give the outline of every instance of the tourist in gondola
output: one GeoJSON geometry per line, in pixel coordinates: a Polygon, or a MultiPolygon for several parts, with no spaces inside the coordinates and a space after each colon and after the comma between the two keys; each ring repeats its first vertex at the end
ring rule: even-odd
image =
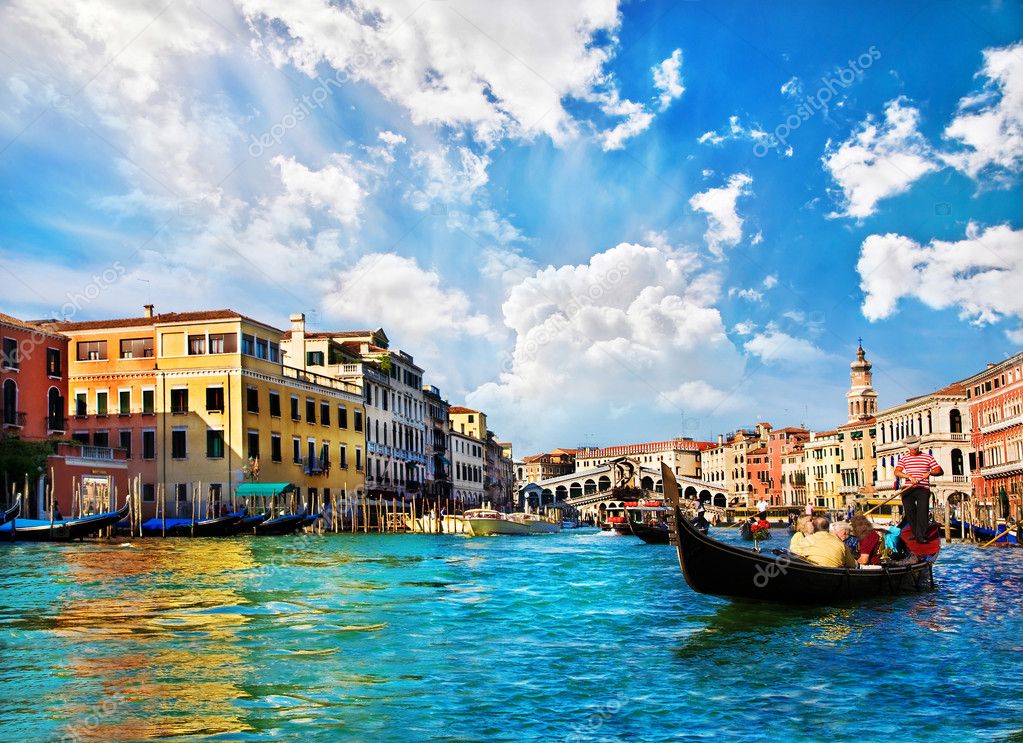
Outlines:
{"type": "Polygon", "coordinates": [[[852,533],[850,525],[847,521],[837,521],[831,527],[832,533],[846,545],[854,554],[858,554],[858,539],[852,533]]]}
{"type": "Polygon", "coordinates": [[[791,551],[815,564],[825,567],[843,567],[850,568],[857,567],[857,561],[851,552],[841,539],[831,533],[829,520],[823,516],[814,520],[815,532],[807,537],[791,551]]]}
{"type": "Polygon", "coordinates": [[[921,439],[915,435],[903,440],[909,451],[899,458],[894,473],[897,478],[905,480],[906,484],[902,491],[903,512],[908,517],[914,539],[921,544],[928,542],[929,509],[930,495],[929,479],[931,475],[943,475],[943,470],[933,456],[922,453],[919,447],[921,439]]]}
{"type": "Polygon", "coordinates": [[[806,538],[814,533],[815,529],[813,519],[804,515],[798,519],[796,523],[796,530],[790,541],[789,552],[796,552],[796,547],[802,544],[806,538]]]}
{"type": "Polygon", "coordinates": [[[876,565],[880,564],[881,539],[870,520],[863,513],[856,513],[850,522],[850,529],[858,541],[858,562],[862,565],[876,565]]]}

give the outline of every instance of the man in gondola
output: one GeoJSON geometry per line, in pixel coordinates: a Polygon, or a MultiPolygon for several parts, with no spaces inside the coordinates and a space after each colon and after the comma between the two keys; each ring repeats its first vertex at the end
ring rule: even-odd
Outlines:
{"type": "Polygon", "coordinates": [[[930,495],[929,479],[931,475],[939,476],[944,472],[932,455],[922,453],[919,447],[921,438],[912,435],[904,440],[909,451],[900,457],[894,472],[895,477],[906,482],[902,492],[903,512],[910,522],[914,539],[921,544],[928,542],[929,509],[930,495]]]}

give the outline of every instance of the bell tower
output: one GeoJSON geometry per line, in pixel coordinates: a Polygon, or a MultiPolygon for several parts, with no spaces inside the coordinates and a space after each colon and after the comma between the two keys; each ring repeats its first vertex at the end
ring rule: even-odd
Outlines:
{"type": "Polygon", "coordinates": [[[866,359],[860,338],[856,355],[856,359],[851,365],[851,385],[847,394],[849,422],[853,423],[865,420],[876,415],[877,411],[877,393],[872,387],[872,364],[866,359]]]}

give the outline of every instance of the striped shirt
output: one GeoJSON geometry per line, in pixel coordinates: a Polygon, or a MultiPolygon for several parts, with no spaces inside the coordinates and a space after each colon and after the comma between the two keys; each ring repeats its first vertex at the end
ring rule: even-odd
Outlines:
{"type": "Polygon", "coordinates": [[[919,487],[929,487],[929,476],[932,469],[940,467],[937,462],[930,454],[919,452],[917,454],[907,453],[902,455],[898,460],[897,467],[902,469],[906,474],[910,482],[919,479],[919,487]]]}

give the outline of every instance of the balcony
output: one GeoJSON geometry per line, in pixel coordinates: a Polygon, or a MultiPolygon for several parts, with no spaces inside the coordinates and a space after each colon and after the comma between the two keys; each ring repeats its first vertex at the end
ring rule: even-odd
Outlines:
{"type": "Polygon", "coordinates": [[[0,419],[4,428],[24,428],[27,419],[26,412],[6,409],[0,409],[0,419]]]}
{"type": "Polygon", "coordinates": [[[986,479],[990,479],[1004,476],[1012,474],[1023,474],[1023,460],[1017,460],[997,465],[984,467],[980,472],[981,476],[986,479]]]}
{"type": "Polygon", "coordinates": [[[103,447],[97,446],[81,445],[79,456],[83,459],[87,459],[101,461],[114,461],[114,450],[110,447],[103,447]]]}
{"type": "Polygon", "coordinates": [[[1023,414],[1022,414],[991,423],[980,428],[981,434],[987,434],[995,432],[1014,426],[1023,424],[1023,414]]]}

